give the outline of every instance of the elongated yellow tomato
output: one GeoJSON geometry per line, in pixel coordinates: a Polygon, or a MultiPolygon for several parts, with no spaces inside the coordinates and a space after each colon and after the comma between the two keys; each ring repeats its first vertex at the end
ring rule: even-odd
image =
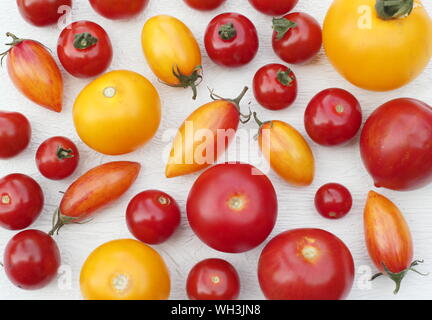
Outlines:
{"type": "Polygon", "coordinates": [[[414,0],[414,8],[409,1],[401,0],[390,1],[382,0],[334,0],[325,19],[323,29],[323,40],[326,53],[331,62],[341,75],[355,85],[368,90],[379,91],[384,91],[396,89],[412,81],[424,70],[432,56],[432,22],[420,0],[414,0]]]}
{"type": "Polygon", "coordinates": [[[188,88],[190,86],[193,90],[195,99],[197,94],[196,90],[197,82],[201,80],[201,63],[202,59],[199,46],[193,34],[185,24],[176,18],[166,15],[161,15],[150,18],[145,24],[142,31],[142,45],[145,56],[150,67],[156,76],[163,82],[171,86],[188,88]]]}
{"type": "Polygon", "coordinates": [[[315,170],[315,162],[313,153],[309,145],[302,135],[294,128],[285,122],[279,121],[268,121],[270,122],[260,123],[261,125],[258,137],[258,142],[264,156],[267,160],[274,171],[287,182],[296,186],[308,186],[313,182],[315,170]]]}
{"type": "Polygon", "coordinates": [[[83,298],[89,300],[165,300],[169,298],[170,290],[170,278],[168,269],[161,256],[152,248],[136,240],[128,239],[121,239],[108,242],[95,249],[89,256],[83,265],[80,276],[80,285],[83,298]]]}
{"type": "Polygon", "coordinates": [[[73,114],[76,130],[83,141],[91,148],[101,153],[111,155],[119,155],[131,152],[142,146],[152,138],[158,129],[161,118],[161,107],[158,93],[152,84],[145,78],[139,74],[131,71],[122,70],[107,73],[92,82],[82,90],[75,102],[73,114]]]}

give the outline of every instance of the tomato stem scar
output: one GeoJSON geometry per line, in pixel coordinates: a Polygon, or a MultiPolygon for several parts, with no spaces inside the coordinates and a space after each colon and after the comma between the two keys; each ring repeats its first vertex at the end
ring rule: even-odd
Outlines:
{"type": "Polygon", "coordinates": [[[6,195],[2,195],[1,199],[1,203],[4,204],[9,204],[11,203],[11,199],[9,195],[5,194],[6,195]]]}

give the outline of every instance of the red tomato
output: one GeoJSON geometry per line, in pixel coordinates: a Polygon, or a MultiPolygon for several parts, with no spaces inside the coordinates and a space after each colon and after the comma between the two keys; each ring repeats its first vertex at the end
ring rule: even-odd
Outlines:
{"type": "Polygon", "coordinates": [[[362,112],[361,107],[358,101],[352,94],[345,90],[336,88],[323,90],[319,93],[311,100],[306,109],[304,120],[306,130],[311,139],[320,145],[331,146],[342,144],[350,140],[356,135],[360,128],[362,123],[362,112]]]}
{"type": "Polygon", "coordinates": [[[238,298],[240,290],[240,280],[237,272],[233,266],[227,261],[220,259],[208,259],[200,262],[193,267],[189,274],[187,281],[187,292],[189,299],[194,300],[235,300],[238,298]]]}
{"type": "Polygon", "coordinates": [[[268,64],[257,71],[253,80],[254,94],[257,101],[264,107],[271,110],[279,110],[287,108],[294,102],[297,97],[297,81],[294,73],[286,66],[279,64],[268,64]]]}
{"type": "Polygon", "coordinates": [[[90,4],[96,12],[108,19],[115,19],[113,20],[122,19],[127,19],[132,17],[138,14],[144,10],[148,4],[148,0],[90,0],[90,4]]]}
{"type": "Polygon", "coordinates": [[[77,148],[73,142],[67,138],[63,137],[52,137],[41,144],[36,153],[36,163],[38,168],[42,175],[49,179],[56,180],[61,180],[70,176],[75,170],[77,168],[80,156],[77,148]]]}
{"type": "Polygon", "coordinates": [[[20,230],[28,227],[38,218],[43,208],[44,200],[43,191],[37,182],[30,177],[22,174],[11,174],[0,179],[0,226],[7,229],[14,230],[20,230]]]}
{"type": "Polygon", "coordinates": [[[313,58],[319,51],[322,45],[322,31],[318,22],[311,16],[305,13],[291,13],[282,18],[273,18],[273,27],[274,31],[273,36],[273,48],[276,54],[284,61],[291,64],[298,64],[307,62],[313,58]]]}
{"type": "Polygon", "coordinates": [[[277,198],[275,190],[270,180],[264,174],[254,167],[248,164],[233,163],[215,165],[203,173],[195,182],[189,194],[187,202],[187,213],[190,224],[193,230],[201,240],[214,249],[230,253],[239,253],[253,249],[264,241],[274,228],[277,216],[277,198]]]}
{"type": "Polygon", "coordinates": [[[324,184],[316,193],[315,198],[315,206],[318,212],[324,217],[330,219],[339,219],[343,217],[351,210],[352,206],[352,198],[351,194],[347,188],[340,184],[334,183],[324,184]]]}
{"type": "Polygon", "coordinates": [[[127,208],[126,215],[126,219],[129,230],[137,239],[148,244],[159,244],[164,242],[171,237],[180,225],[181,217],[181,211],[179,206],[175,200],[169,195],[161,191],[155,190],[149,190],[138,194],[131,200],[127,208]]]}
{"type": "Polygon", "coordinates": [[[204,41],[207,52],[210,58],[216,63],[223,66],[232,67],[237,67],[245,65],[252,61],[258,51],[259,45],[259,41],[256,28],[248,18],[240,14],[234,13],[224,13],[215,17],[210,23],[207,28],[204,41]]]}
{"type": "Polygon", "coordinates": [[[273,16],[280,16],[285,14],[292,10],[297,4],[299,0],[249,0],[252,6],[259,11],[265,14],[273,16]]]}
{"type": "Polygon", "coordinates": [[[79,78],[85,78],[97,76],[107,70],[111,63],[113,54],[111,42],[107,33],[101,26],[93,22],[87,21],[79,21],[73,23],[65,28],[60,35],[58,42],[57,49],[58,56],[60,61],[66,70],[72,75],[79,78]]]}
{"type": "Polygon", "coordinates": [[[225,1],[226,0],[184,0],[186,4],[190,6],[192,8],[198,10],[206,11],[213,10],[217,8],[222,5],[225,1]]]}
{"type": "Polygon", "coordinates": [[[23,151],[28,145],[30,141],[31,137],[31,127],[30,123],[26,117],[20,113],[12,112],[0,111],[0,159],[8,159],[13,157],[17,155],[23,151]]]}
{"type": "Polygon", "coordinates": [[[431,183],[432,177],[432,108],[419,100],[406,98],[399,98],[386,103],[374,111],[366,122],[361,135],[360,142],[361,153],[364,164],[374,180],[376,186],[401,191],[417,189],[431,183]]]}
{"type": "Polygon", "coordinates": [[[56,24],[64,13],[72,8],[72,0],[17,0],[18,9],[21,14],[26,21],[36,26],[44,26],[56,24]]]}
{"type": "Polygon", "coordinates": [[[39,289],[46,286],[56,277],[58,269],[60,265],[60,253],[57,245],[53,239],[45,233],[37,230],[25,230],[15,235],[8,243],[5,249],[3,262],[6,274],[12,283],[22,289],[31,290],[39,289]]]}
{"type": "Polygon", "coordinates": [[[336,236],[326,231],[318,229],[295,229],[280,234],[270,241],[264,249],[259,260],[258,275],[261,288],[267,299],[276,300],[336,300],[345,298],[349,293],[352,287],[354,278],[354,263],[352,255],[344,243],[336,236]]]}

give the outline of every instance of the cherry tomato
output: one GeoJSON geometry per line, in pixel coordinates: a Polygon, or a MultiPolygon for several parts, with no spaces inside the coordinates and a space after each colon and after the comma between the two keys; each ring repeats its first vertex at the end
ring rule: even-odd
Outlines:
{"type": "Polygon", "coordinates": [[[352,206],[352,198],[351,194],[347,188],[340,184],[334,183],[330,183],[324,185],[317,190],[315,197],[315,206],[318,212],[324,217],[330,219],[339,219],[343,217],[351,210],[352,206]]]}
{"type": "Polygon", "coordinates": [[[36,153],[36,163],[38,168],[42,175],[49,179],[56,180],[61,180],[70,176],[75,170],[77,168],[80,156],[77,148],[73,142],[67,138],[63,137],[52,137],[41,144],[36,153]]]}
{"type": "Polygon", "coordinates": [[[12,283],[20,288],[28,290],[34,290],[42,288],[49,284],[56,276],[60,263],[60,252],[56,243],[50,236],[45,233],[38,230],[25,230],[15,235],[8,243],[5,249],[3,262],[6,274],[12,283]]]}
{"type": "Polygon", "coordinates": [[[72,7],[72,0],[17,0],[18,9],[20,13],[27,22],[36,26],[45,26],[55,24],[60,20],[61,16],[68,12],[72,7]]]}
{"type": "Polygon", "coordinates": [[[311,139],[320,145],[331,146],[342,144],[350,140],[356,135],[360,128],[362,123],[362,112],[361,107],[358,101],[352,94],[345,90],[336,88],[323,90],[319,93],[311,100],[306,109],[304,120],[306,130],[311,139]]]}
{"type": "Polygon", "coordinates": [[[197,10],[208,11],[213,10],[217,8],[223,4],[226,0],[184,0],[186,4],[192,8],[197,10]]]}
{"type": "Polygon", "coordinates": [[[235,300],[238,298],[240,290],[240,281],[238,273],[230,263],[221,259],[208,259],[200,262],[192,268],[187,279],[187,292],[189,299],[194,300],[235,300]]]}
{"type": "Polygon", "coordinates": [[[79,78],[87,78],[96,76],[104,72],[108,68],[111,63],[113,54],[111,42],[107,33],[101,26],[93,22],[87,21],[79,21],[71,24],[64,29],[60,35],[57,47],[57,51],[59,59],[65,69],[72,75],[79,78]]]}
{"type": "Polygon", "coordinates": [[[252,61],[259,49],[259,41],[256,28],[252,22],[246,17],[240,14],[234,13],[224,13],[215,17],[208,26],[206,31],[204,40],[206,49],[209,56],[214,62],[220,65],[228,67],[237,67],[245,65],[252,61]]]}
{"type": "Polygon", "coordinates": [[[126,215],[126,219],[129,230],[137,239],[148,244],[158,244],[162,243],[171,237],[179,226],[181,219],[181,211],[179,206],[175,200],[169,195],[161,191],[155,190],[149,190],[138,194],[131,200],[127,208],[126,215]]]}
{"type": "Polygon", "coordinates": [[[281,18],[273,18],[273,27],[274,31],[273,36],[273,48],[276,54],[284,61],[291,64],[296,64],[305,63],[312,59],[319,51],[322,45],[322,31],[318,22],[311,16],[305,13],[291,13],[281,18]]]}
{"type": "Polygon", "coordinates": [[[0,179],[0,226],[7,229],[14,230],[20,230],[28,227],[38,218],[43,208],[44,200],[43,191],[37,182],[30,177],[22,174],[11,174],[0,179]]]}
{"type": "Polygon", "coordinates": [[[270,180],[256,168],[248,164],[234,163],[218,164],[204,172],[195,182],[189,194],[187,202],[187,213],[190,224],[193,230],[201,240],[214,249],[224,252],[233,253],[245,252],[254,248],[263,242],[273,230],[277,216],[277,198],[275,190],[270,180]]]}
{"type": "Polygon", "coordinates": [[[90,4],[96,12],[108,19],[118,20],[119,19],[127,19],[132,17],[138,14],[144,10],[148,4],[148,0],[90,0],[90,4]]]}
{"type": "Polygon", "coordinates": [[[294,73],[286,66],[279,64],[269,64],[259,69],[255,75],[253,82],[254,92],[255,97],[260,104],[264,107],[271,110],[279,110],[287,108],[294,102],[297,97],[297,81],[294,73]]]}
{"type": "Polygon", "coordinates": [[[326,231],[318,229],[295,229],[280,234],[269,242],[261,254],[258,267],[258,275],[261,288],[267,299],[276,300],[336,300],[345,298],[349,293],[352,287],[354,278],[354,263],[352,255],[344,243],[336,236],[326,231]]]}
{"type": "Polygon", "coordinates": [[[27,148],[31,138],[31,127],[30,123],[26,117],[20,113],[12,112],[0,111],[0,159],[8,159],[13,157],[17,155],[27,148]]]}
{"type": "Polygon", "coordinates": [[[265,14],[273,16],[280,16],[285,14],[292,10],[297,4],[299,0],[249,0],[252,6],[259,11],[265,14]]]}

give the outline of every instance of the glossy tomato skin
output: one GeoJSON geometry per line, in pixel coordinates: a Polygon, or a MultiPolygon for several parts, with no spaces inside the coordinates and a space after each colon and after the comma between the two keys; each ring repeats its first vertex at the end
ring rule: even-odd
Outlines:
{"type": "Polygon", "coordinates": [[[306,109],[304,120],[306,130],[311,139],[317,143],[324,146],[333,146],[342,144],[350,140],[356,135],[360,128],[362,123],[362,112],[360,104],[356,98],[352,94],[345,90],[337,88],[331,88],[322,91],[312,98],[306,109]]]}
{"type": "Polygon", "coordinates": [[[334,183],[330,183],[324,185],[317,190],[315,197],[315,206],[318,212],[324,217],[330,219],[339,219],[343,217],[351,210],[353,201],[350,191],[344,186],[340,184],[334,183]]]}
{"type": "Polygon", "coordinates": [[[226,0],[184,0],[187,5],[194,9],[204,11],[208,11],[213,10],[217,8],[223,4],[226,0]]]}
{"type": "Polygon", "coordinates": [[[171,196],[164,192],[156,190],[147,190],[136,195],[129,203],[126,213],[126,221],[130,232],[139,240],[148,244],[161,244],[170,238],[180,225],[181,217],[181,211],[179,205],[171,196]]]}
{"type": "Polygon", "coordinates": [[[51,180],[61,180],[70,176],[76,169],[78,165],[80,157],[79,152],[75,144],[69,139],[65,137],[52,137],[42,143],[39,147],[36,153],[36,163],[38,168],[42,175],[51,180]]]}
{"type": "Polygon", "coordinates": [[[44,202],[44,197],[43,192],[40,186],[35,180],[28,176],[21,174],[11,174],[0,179],[0,226],[10,230],[20,230],[28,227],[38,218],[43,208],[44,202]]]}
{"type": "Polygon", "coordinates": [[[133,17],[137,15],[145,9],[148,3],[148,0],[90,0],[90,3],[94,10],[105,18],[115,20],[128,19],[133,17]]]}
{"type": "Polygon", "coordinates": [[[297,4],[299,0],[249,0],[250,4],[256,9],[261,12],[268,15],[275,16],[280,16],[285,14],[292,10],[297,4]]]}
{"type": "Polygon", "coordinates": [[[399,191],[406,191],[420,188],[432,182],[432,110],[430,106],[416,99],[401,98],[387,102],[373,112],[364,125],[360,140],[361,157],[366,168],[374,180],[376,186],[399,191]]]}
{"type": "Polygon", "coordinates": [[[284,65],[278,64],[268,64],[258,70],[254,77],[253,84],[255,98],[262,106],[270,110],[282,110],[292,105],[297,97],[298,87],[296,78],[294,72],[284,65]]]}
{"type": "Polygon", "coordinates": [[[238,298],[240,291],[240,281],[239,276],[235,268],[227,261],[220,259],[206,259],[195,265],[190,272],[187,279],[187,293],[190,300],[235,300],[238,298]]]}
{"type": "Polygon", "coordinates": [[[211,21],[206,30],[204,40],[206,49],[209,56],[215,63],[227,67],[237,67],[245,65],[252,61],[259,49],[259,41],[256,28],[252,22],[246,17],[240,14],[234,13],[224,13],[217,16],[211,21]]]}
{"type": "Polygon", "coordinates": [[[291,13],[280,19],[274,19],[281,21],[290,21],[296,24],[296,26],[289,28],[282,38],[278,38],[279,33],[274,30],[272,42],[275,53],[284,61],[291,64],[301,64],[310,61],[320,51],[322,44],[322,32],[321,27],[317,21],[311,16],[305,13],[295,12],[297,13],[291,13]]]}
{"type": "Polygon", "coordinates": [[[87,78],[96,76],[104,72],[109,66],[112,60],[113,54],[111,42],[107,33],[100,25],[90,21],[78,21],[72,23],[64,29],[60,35],[57,46],[57,51],[59,59],[65,69],[72,75],[78,78],[87,78]],[[76,38],[81,39],[79,42],[76,38]]]}
{"type": "Polygon", "coordinates": [[[44,287],[54,280],[57,274],[61,259],[60,252],[56,243],[52,238],[45,233],[38,230],[25,230],[15,235],[8,243],[5,249],[3,262],[6,274],[12,283],[21,289],[30,290],[36,290],[44,287]]]}
{"type": "Polygon", "coordinates": [[[319,229],[294,229],[280,234],[271,240],[264,249],[260,256],[258,268],[258,275],[261,288],[267,299],[274,300],[335,300],[344,299],[349,293],[352,287],[354,279],[354,263],[352,255],[344,243],[336,236],[326,231],[319,229]]]}
{"type": "Polygon", "coordinates": [[[72,8],[72,0],[17,0],[18,9],[20,13],[27,22],[36,26],[45,26],[55,24],[60,20],[61,16],[65,13],[66,7],[72,8]]]}
{"type": "Polygon", "coordinates": [[[240,253],[253,249],[264,241],[272,231],[277,217],[277,197],[272,183],[264,174],[254,167],[248,164],[234,163],[218,164],[204,172],[195,182],[189,194],[187,202],[187,214],[191,227],[200,239],[215,250],[231,253],[240,253]]]}
{"type": "Polygon", "coordinates": [[[26,149],[30,141],[31,137],[31,126],[29,121],[23,114],[15,112],[0,111],[0,159],[8,159],[16,156],[26,149]]]}

